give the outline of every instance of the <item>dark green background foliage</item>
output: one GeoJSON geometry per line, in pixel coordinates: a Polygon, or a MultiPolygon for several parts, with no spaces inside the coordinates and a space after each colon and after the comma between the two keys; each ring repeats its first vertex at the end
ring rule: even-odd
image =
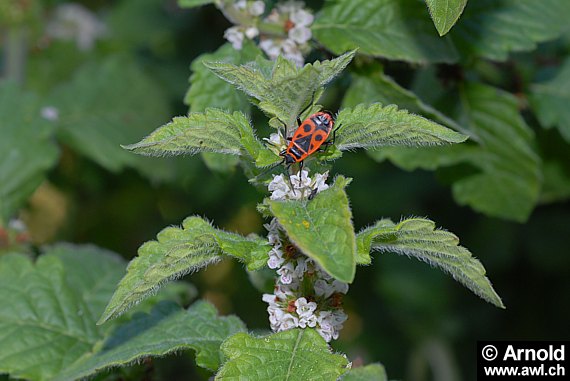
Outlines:
{"type": "MultiPolygon", "coordinates": [[[[507,308],[503,310],[481,301],[446,275],[405,257],[376,252],[370,266],[359,268],[344,305],[350,317],[333,349],[345,353],[353,364],[383,362],[391,379],[421,380],[440,379],[441,372],[451,372],[455,380],[474,380],[476,340],[524,340],[569,339],[570,252],[568,245],[570,214],[570,33],[567,28],[570,3],[566,0],[470,0],[456,25],[443,37],[450,25],[442,21],[435,29],[425,4],[419,1],[339,0],[334,2],[308,1],[308,6],[318,12],[313,33],[318,42],[309,59],[329,59],[352,48],[361,48],[347,71],[330,85],[320,103],[333,112],[362,103],[391,103],[471,136],[470,142],[446,147],[348,152],[334,163],[333,172],[354,178],[347,190],[357,231],[383,216],[397,222],[401,216],[426,216],[453,231],[482,263],[507,308]],[[381,14],[396,14],[394,20],[381,14]]],[[[188,215],[203,216],[229,232],[265,234],[256,206],[265,194],[252,186],[232,158],[222,161],[217,156],[162,158],[144,158],[121,149],[120,144],[133,144],[173,117],[214,106],[248,113],[262,138],[270,132],[264,115],[205,69],[201,62],[226,58],[237,64],[255,59],[257,48],[247,45],[238,55],[223,41],[223,32],[231,25],[213,5],[183,10],[172,0],[79,1],[105,20],[109,33],[89,51],[78,51],[71,42],[41,40],[43,21],[60,1],[50,0],[22,21],[0,14],[0,31],[5,37],[0,52],[8,57],[10,33],[22,26],[28,32],[24,40],[29,48],[23,77],[0,82],[0,223],[18,215],[27,223],[34,246],[28,252],[37,253],[41,245],[61,241],[95,244],[132,259],[141,243],[151,240],[164,226],[180,224],[188,215]],[[39,118],[39,110],[47,105],[59,108],[61,118],[54,123],[39,118]],[[188,90],[189,76],[195,84],[188,90]]],[[[186,278],[223,314],[235,313],[250,330],[268,330],[266,305],[241,264],[227,260],[186,278]]],[[[182,352],[110,373],[131,380],[207,379],[211,374],[195,365],[195,356],[182,352]]],[[[46,259],[45,266],[57,267],[58,254],[46,259]]],[[[9,72],[6,59],[0,69],[9,72]]]]}

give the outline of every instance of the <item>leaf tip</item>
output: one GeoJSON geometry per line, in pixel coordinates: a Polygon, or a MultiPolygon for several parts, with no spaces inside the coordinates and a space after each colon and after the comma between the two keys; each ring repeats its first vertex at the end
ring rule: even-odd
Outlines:
{"type": "Polygon", "coordinates": [[[136,143],[134,144],[128,144],[124,145],[122,144],[119,146],[123,149],[130,151],[134,151],[136,148],[136,143]]]}

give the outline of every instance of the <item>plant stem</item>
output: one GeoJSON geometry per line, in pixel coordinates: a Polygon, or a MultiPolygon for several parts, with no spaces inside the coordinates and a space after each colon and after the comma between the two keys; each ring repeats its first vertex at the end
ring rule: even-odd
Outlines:
{"type": "Polygon", "coordinates": [[[20,84],[23,84],[25,75],[25,68],[27,55],[26,32],[25,28],[22,26],[12,26],[7,31],[5,45],[5,70],[4,75],[6,79],[15,81],[20,84]]]}

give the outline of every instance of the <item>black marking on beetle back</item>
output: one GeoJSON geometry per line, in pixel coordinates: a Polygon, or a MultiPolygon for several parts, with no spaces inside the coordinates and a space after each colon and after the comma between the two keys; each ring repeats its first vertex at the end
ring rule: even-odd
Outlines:
{"type": "Polygon", "coordinates": [[[309,135],[298,139],[294,142],[296,146],[305,152],[305,153],[308,152],[311,141],[311,135],[309,135]]]}
{"type": "Polygon", "coordinates": [[[311,131],[312,127],[307,123],[303,125],[304,132],[309,133],[311,131]]]}
{"type": "Polygon", "coordinates": [[[304,153],[305,152],[301,152],[302,150],[302,148],[297,146],[298,145],[293,145],[289,150],[289,151],[297,160],[297,161],[299,160],[303,157],[304,153]]]}
{"type": "Polygon", "coordinates": [[[314,137],[315,141],[319,142],[323,140],[323,136],[320,134],[318,134],[314,137]]]}

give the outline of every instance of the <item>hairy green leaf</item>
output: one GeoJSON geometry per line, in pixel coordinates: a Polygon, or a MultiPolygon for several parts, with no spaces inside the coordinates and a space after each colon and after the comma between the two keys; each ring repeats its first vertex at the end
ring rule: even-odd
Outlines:
{"type": "Polygon", "coordinates": [[[376,103],[387,104],[396,104],[399,108],[407,110],[409,113],[420,114],[463,134],[468,134],[469,132],[465,130],[453,120],[442,113],[430,105],[426,104],[412,92],[402,87],[391,78],[384,74],[380,67],[375,67],[368,75],[354,74],[351,84],[343,100],[343,107],[355,107],[361,103],[368,104],[376,103]]]}
{"type": "Polygon", "coordinates": [[[157,129],[148,136],[138,143],[123,147],[139,154],[157,156],[167,155],[194,154],[201,152],[214,152],[235,155],[241,155],[248,154],[255,159],[258,155],[260,150],[266,149],[262,143],[257,139],[247,117],[241,112],[228,113],[217,109],[207,109],[204,113],[192,112],[186,117],[176,117],[169,123],[157,129]]]}
{"type": "Polygon", "coordinates": [[[313,35],[318,41],[330,50],[338,54],[347,50],[359,48],[359,53],[412,62],[453,62],[457,60],[457,53],[450,39],[437,37],[424,6],[416,0],[338,0],[326,3],[312,27],[313,35]]]}
{"type": "Polygon", "coordinates": [[[415,257],[432,265],[439,267],[451,275],[458,281],[485,300],[499,307],[504,308],[502,301],[493,288],[485,274],[485,270],[481,263],[473,257],[467,249],[459,245],[459,239],[453,234],[444,230],[435,229],[435,223],[427,219],[414,218],[405,220],[397,224],[385,219],[379,221],[374,225],[363,230],[357,234],[358,258],[363,263],[369,263],[370,259],[365,256],[372,251],[389,252],[415,257]]]}
{"type": "Polygon", "coordinates": [[[277,118],[288,127],[293,125],[302,110],[312,101],[316,101],[319,99],[313,99],[313,94],[320,94],[322,87],[329,82],[343,70],[353,58],[355,51],[351,51],[335,59],[306,65],[302,68],[297,68],[292,62],[280,57],[272,65],[271,70],[267,70],[269,64],[264,60],[258,60],[247,65],[237,66],[229,63],[217,62],[204,63],[218,76],[244,92],[255,100],[258,107],[266,113],[277,118]]]}
{"type": "Polygon", "coordinates": [[[566,0],[477,0],[468,2],[460,22],[450,34],[455,44],[464,56],[479,56],[494,60],[507,60],[509,52],[527,51],[535,48],[537,43],[556,38],[568,29],[568,15],[570,11],[570,3],[566,0]]]}
{"type": "Polygon", "coordinates": [[[190,86],[186,94],[184,101],[190,108],[191,112],[202,112],[209,108],[218,108],[224,110],[241,111],[245,113],[249,112],[250,108],[250,104],[246,96],[240,92],[233,86],[219,78],[205,66],[205,62],[223,62],[238,65],[253,61],[261,52],[254,44],[246,43],[241,50],[236,50],[228,42],[212,53],[202,54],[192,62],[191,68],[192,72],[190,79],[190,86]]]}
{"type": "Polygon", "coordinates": [[[53,124],[40,117],[41,106],[50,106],[40,104],[39,99],[32,94],[23,92],[15,83],[4,82],[0,84],[0,113],[2,117],[0,121],[0,151],[2,155],[0,162],[0,220],[10,218],[35,190],[45,178],[45,173],[56,163],[58,156],[58,150],[52,139],[55,129],[53,124]]]}
{"type": "Polygon", "coordinates": [[[310,201],[268,201],[271,211],[286,231],[291,240],[301,249],[303,253],[316,261],[329,274],[342,282],[349,283],[353,281],[355,273],[355,257],[356,249],[355,236],[351,219],[352,217],[347,196],[344,189],[350,181],[339,175],[332,187],[320,193],[310,201]]]}
{"type": "Polygon", "coordinates": [[[360,105],[352,109],[344,109],[339,112],[336,123],[339,127],[336,134],[335,144],[340,150],[345,150],[364,147],[369,148],[394,145],[413,146],[439,145],[450,143],[459,143],[466,140],[467,136],[463,135],[422,117],[411,114],[404,110],[400,110],[394,105],[384,107],[378,103],[370,106],[360,105]]]}
{"type": "Polygon", "coordinates": [[[225,339],[238,332],[246,331],[244,324],[235,316],[225,317],[218,317],[215,308],[207,302],[201,301],[193,304],[187,311],[183,310],[176,304],[164,302],[157,305],[150,314],[136,314],[131,321],[119,327],[102,343],[99,349],[76,362],[54,379],[59,381],[80,379],[112,367],[123,366],[145,357],[152,356],[163,356],[169,353],[186,349],[192,349],[196,351],[196,361],[198,365],[213,370],[217,370],[222,361],[220,346],[225,339]]]}
{"type": "Polygon", "coordinates": [[[353,368],[340,379],[343,381],[387,381],[388,379],[383,365],[376,363],[361,367],[353,368]]]}
{"type": "Polygon", "coordinates": [[[467,3],[467,0],[425,0],[429,10],[432,19],[440,36],[442,36],[449,32],[449,31],[458,20],[467,3]]]}
{"type": "Polygon", "coordinates": [[[222,344],[222,350],[229,360],[225,363],[216,376],[216,380],[243,380],[241,379],[284,381],[334,381],[347,371],[348,360],[343,356],[332,353],[324,339],[314,329],[292,329],[268,336],[257,338],[244,333],[239,333],[231,337],[222,344]]]}
{"type": "Polygon", "coordinates": [[[560,133],[566,141],[570,143],[570,109],[568,106],[570,103],[570,59],[567,59],[561,67],[555,77],[548,81],[534,84],[531,89],[530,100],[532,106],[542,126],[546,128],[557,127],[560,133]]]}
{"type": "Polygon", "coordinates": [[[264,266],[267,260],[269,248],[267,241],[256,237],[248,238],[214,228],[206,221],[198,217],[190,217],[183,221],[182,228],[174,227],[165,228],[157,236],[157,241],[148,241],[140,247],[136,258],[131,261],[127,269],[127,273],[119,284],[98,323],[103,323],[122,314],[132,306],[158,290],[167,281],[178,278],[218,261],[225,255],[237,258],[245,262],[250,270],[258,269],[264,266]]]}
{"type": "Polygon", "coordinates": [[[214,3],[214,0],[178,0],[178,5],[182,8],[189,8],[196,7],[208,4],[214,3]]]}
{"type": "Polygon", "coordinates": [[[475,171],[462,173],[461,177],[455,178],[452,187],[455,199],[462,204],[468,204],[473,208],[486,214],[522,222],[527,219],[538,198],[540,180],[539,159],[531,148],[532,133],[519,114],[517,99],[508,93],[487,86],[474,84],[465,86],[461,97],[463,112],[461,116],[462,128],[446,116],[434,114],[433,110],[408,91],[394,83],[390,84],[378,78],[374,80],[359,77],[345,99],[347,105],[377,101],[392,102],[435,119],[470,136],[471,142],[459,145],[414,148],[398,147],[385,147],[368,153],[377,160],[389,159],[397,165],[408,170],[419,168],[433,170],[439,167],[461,164],[471,166],[475,171]]]}
{"type": "Polygon", "coordinates": [[[50,101],[59,111],[59,137],[72,148],[111,171],[119,171],[127,167],[133,167],[152,179],[167,180],[175,177],[177,167],[174,159],[162,160],[154,160],[133,155],[120,148],[120,144],[129,142],[148,134],[151,127],[163,123],[170,115],[169,106],[161,89],[153,79],[145,73],[131,60],[120,57],[112,56],[104,60],[89,63],[78,70],[70,81],[56,88],[50,96],[50,101]]]}
{"type": "MultiPolygon", "coordinates": [[[[236,64],[243,64],[253,60],[261,53],[255,44],[246,41],[241,50],[236,50],[228,42],[212,53],[202,54],[191,63],[192,74],[190,78],[190,86],[183,101],[190,107],[190,112],[202,112],[209,108],[216,108],[224,110],[241,111],[247,114],[250,110],[250,104],[246,96],[230,84],[219,78],[203,64],[208,61],[225,62],[236,64]]],[[[232,156],[211,152],[202,152],[202,156],[207,167],[213,170],[221,172],[230,172],[239,162],[239,157],[232,156]]]]}
{"type": "Polygon", "coordinates": [[[90,351],[111,326],[97,327],[95,323],[112,292],[114,283],[119,280],[124,268],[124,262],[115,254],[90,246],[59,245],[50,249],[33,264],[26,256],[15,254],[0,256],[0,333],[0,373],[8,373],[13,377],[34,380],[45,380],[49,379],[90,351]]]}
{"type": "MultiPolygon", "coordinates": [[[[472,132],[464,128],[453,120],[421,100],[412,92],[402,87],[382,72],[376,69],[367,76],[361,75],[356,75],[343,101],[343,107],[354,107],[360,104],[371,104],[378,102],[385,104],[394,104],[413,113],[420,114],[463,134],[476,138],[472,132]]],[[[388,146],[366,151],[370,156],[379,161],[387,158],[403,169],[412,170],[419,167],[425,169],[434,170],[442,166],[455,164],[458,160],[458,152],[466,146],[462,145],[455,145],[423,147],[392,147],[388,146]]]]}

